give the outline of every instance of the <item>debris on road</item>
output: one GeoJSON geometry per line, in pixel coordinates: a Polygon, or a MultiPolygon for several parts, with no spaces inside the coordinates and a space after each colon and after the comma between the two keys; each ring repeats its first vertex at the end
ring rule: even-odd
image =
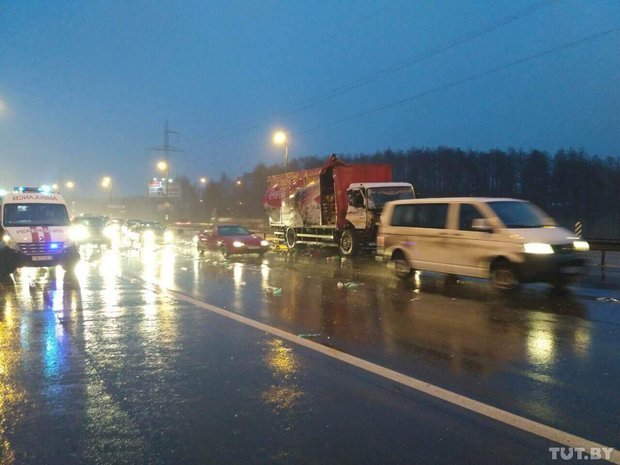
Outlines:
{"type": "Polygon", "coordinates": [[[339,281],[336,286],[340,289],[344,288],[349,289],[354,289],[358,287],[364,283],[354,282],[346,282],[344,283],[339,281]]]}
{"type": "Polygon", "coordinates": [[[265,291],[268,295],[272,295],[276,297],[280,297],[282,294],[282,288],[277,287],[267,286],[266,288],[265,286],[265,291]]]}
{"type": "Polygon", "coordinates": [[[322,335],[319,333],[302,333],[297,335],[299,336],[297,337],[304,338],[314,338],[319,337],[322,335]]]}
{"type": "Polygon", "coordinates": [[[596,299],[596,300],[600,302],[616,303],[620,303],[620,299],[618,299],[610,297],[600,297],[596,299]]]}

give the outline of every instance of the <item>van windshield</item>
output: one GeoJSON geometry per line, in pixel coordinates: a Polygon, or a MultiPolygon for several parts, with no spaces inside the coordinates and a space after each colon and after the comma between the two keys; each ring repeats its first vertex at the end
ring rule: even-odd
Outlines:
{"type": "Polygon", "coordinates": [[[489,206],[500,219],[506,228],[538,228],[551,226],[555,225],[554,221],[537,207],[528,202],[514,201],[494,201],[488,203],[489,206]]]}
{"type": "Polygon", "coordinates": [[[6,227],[25,226],[23,225],[34,226],[69,226],[69,217],[65,205],[61,204],[35,203],[25,203],[21,204],[4,204],[3,225],[6,227]]]}
{"type": "Polygon", "coordinates": [[[371,209],[381,209],[387,202],[396,200],[413,199],[414,195],[411,187],[405,186],[394,186],[390,187],[384,187],[368,188],[368,207],[371,209]]]}

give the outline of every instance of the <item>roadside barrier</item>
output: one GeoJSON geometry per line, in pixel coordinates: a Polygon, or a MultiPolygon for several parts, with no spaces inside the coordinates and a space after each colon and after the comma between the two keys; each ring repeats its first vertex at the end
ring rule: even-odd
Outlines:
{"type": "Polygon", "coordinates": [[[601,251],[600,267],[603,268],[606,266],[606,252],[616,252],[620,251],[620,240],[614,239],[585,239],[589,244],[591,251],[601,251]]]}

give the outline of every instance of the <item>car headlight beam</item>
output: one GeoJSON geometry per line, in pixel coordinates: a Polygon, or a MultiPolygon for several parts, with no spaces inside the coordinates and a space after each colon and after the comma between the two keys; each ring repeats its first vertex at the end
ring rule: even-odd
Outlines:
{"type": "Polygon", "coordinates": [[[75,241],[78,242],[84,241],[84,240],[88,239],[89,235],[89,231],[88,230],[85,226],[81,225],[77,225],[77,226],[72,227],[70,233],[70,238],[75,241]]]}
{"type": "Polygon", "coordinates": [[[14,250],[18,250],[19,246],[16,242],[10,235],[6,234],[4,234],[2,238],[2,240],[5,244],[8,247],[14,250]]]}
{"type": "Polygon", "coordinates": [[[525,243],[524,246],[524,252],[528,254],[553,254],[554,252],[552,247],[550,244],[542,243],[525,243]]]}
{"type": "Polygon", "coordinates": [[[573,241],[573,248],[577,251],[588,251],[590,250],[589,243],[586,241],[573,241]]]}

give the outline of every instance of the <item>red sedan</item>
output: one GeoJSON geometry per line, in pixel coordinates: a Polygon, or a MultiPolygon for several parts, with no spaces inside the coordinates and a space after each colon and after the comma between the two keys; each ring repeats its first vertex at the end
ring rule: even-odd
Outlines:
{"type": "Polygon", "coordinates": [[[219,251],[226,257],[233,254],[257,254],[262,256],[269,250],[269,242],[254,234],[243,227],[238,225],[217,225],[198,234],[197,239],[197,250],[202,253],[206,250],[219,251]]]}

